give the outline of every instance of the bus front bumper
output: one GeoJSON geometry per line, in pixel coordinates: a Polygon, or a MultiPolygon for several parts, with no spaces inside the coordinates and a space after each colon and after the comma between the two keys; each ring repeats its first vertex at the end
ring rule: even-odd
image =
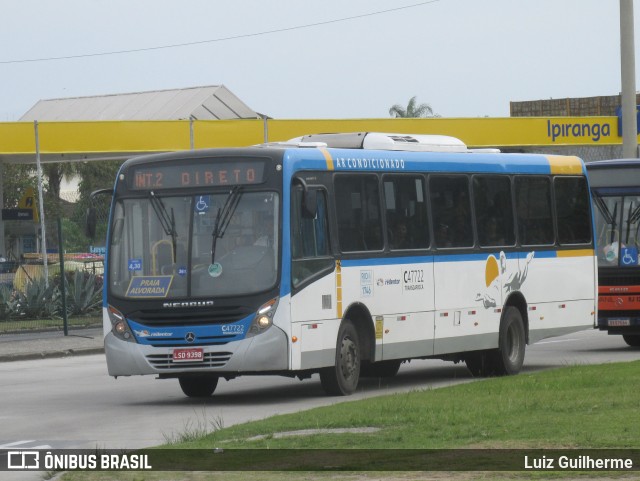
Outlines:
{"type": "Polygon", "coordinates": [[[256,336],[221,345],[201,345],[192,347],[203,349],[203,360],[196,362],[177,362],[173,360],[173,353],[176,348],[170,347],[156,347],[120,340],[110,331],[105,338],[105,351],[109,376],[145,375],[154,374],[167,376],[183,373],[218,373],[222,376],[227,375],[239,375],[243,373],[253,373],[286,371],[289,367],[289,359],[288,340],[286,334],[276,326],[272,326],[268,330],[256,336]]]}

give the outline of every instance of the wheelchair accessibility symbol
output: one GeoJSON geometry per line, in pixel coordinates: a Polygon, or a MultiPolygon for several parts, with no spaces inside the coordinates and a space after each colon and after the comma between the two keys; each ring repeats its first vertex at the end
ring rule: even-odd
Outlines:
{"type": "Polygon", "coordinates": [[[204,195],[202,196],[198,196],[194,207],[196,212],[200,213],[204,213],[208,211],[210,207],[210,196],[208,195],[204,195]]]}
{"type": "Polygon", "coordinates": [[[634,247],[624,247],[621,249],[620,264],[622,266],[638,266],[638,249],[634,247]]]}

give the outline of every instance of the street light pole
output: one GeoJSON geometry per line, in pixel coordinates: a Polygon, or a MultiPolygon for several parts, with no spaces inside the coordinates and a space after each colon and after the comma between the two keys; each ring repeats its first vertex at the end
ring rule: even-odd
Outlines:
{"type": "Polygon", "coordinates": [[[635,69],[634,34],[633,0],[620,0],[620,23],[621,55],[622,121],[623,145],[623,158],[638,158],[638,152],[637,131],[635,69]]]}

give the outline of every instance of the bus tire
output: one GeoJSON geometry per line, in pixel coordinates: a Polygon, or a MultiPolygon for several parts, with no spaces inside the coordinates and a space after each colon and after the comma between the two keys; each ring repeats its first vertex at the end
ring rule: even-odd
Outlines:
{"type": "Polygon", "coordinates": [[[199,375],[195,376],[182,376],[178,378],[180,386],[184,394],[189,397],[210,397],[216,389],[219,378],[216,376],[199,375]]]}
{"type": "Polygon", "coordinates": [[[390,378],[395,376],[399,370],[402,360],[388,360],[378,362],[365,364],[361,365],[360,376],[363,377],[386,378],[390,378]]]}
{"type": "Polygon", "coordinates": [[[499,339],[499,345],[498,350],[492,353],[494,373],[496,375],[511,375],[519,373],[522,367],[524,361],[526,344],[526,340],[524,324],[521,313],[515,306],[508,306],[505,310],[500,324],[499,339]]]}
{"type": "Polygon", "coordinates": [[[322,387],[328,395],[344,396],[352,394],[356,389],[359,382],[361,358],[359,337],[356,329],[352,322],[348,319],[343,321],[338,332],[335,360],[334,366],[320,370],[320,376],[322,387]]]}
{"type": "Polygon", "coordinates": [[[640,347],[640,335],[626,335],[626,334],[622,336],[627,345],[631,346],[632,347],[640,347]]]}

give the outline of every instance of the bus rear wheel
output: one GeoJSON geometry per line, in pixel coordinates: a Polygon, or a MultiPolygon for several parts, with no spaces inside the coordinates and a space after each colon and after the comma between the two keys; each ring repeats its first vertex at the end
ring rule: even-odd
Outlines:
{"type": "Polygon", "coordinates": [[[632,347],[640,347],[640,335],[624,335],[622,336],[627,345],[631,346],[632,347]]]}
{"type": "Polygon", "coordinates": [[[520,311],[516,307],[510,306],[505,309],[503,317],[501,321],[499,335],[499,347],[497,351],[492,352],[495,375],[511,375],[519,373],[524,362],[526,343],[524,324],[520,311]]]}
{"type": "Polygon", "coordinates": [[[216,389],[219,378],[216,376],[199,375],[195,376],[182,376],[178,378],[180,386],[184,394],[189,397],[210,397],[216,389]]]}
{"type": "Polygon", "coordinates": [[[359,381],[361,360],[359,339],[357,331],[351,320],[344,320],[338,332],[335,361],[334,366],[320,370],[320,376],[322,387],[328,395],[334,395],[343,396],[351,394],[356,390],[359,381]]]}
{"type": "Polygon", "coordinates": [[[470,353],[465,358],[465,362],[472,375],[476,377],[500,376],[517,374],[521,369],[524,361],[526,342],[524,324],[520,310],[510,305],[504,311],[500,326],[498,348],[493,350],[470,353]]]}

